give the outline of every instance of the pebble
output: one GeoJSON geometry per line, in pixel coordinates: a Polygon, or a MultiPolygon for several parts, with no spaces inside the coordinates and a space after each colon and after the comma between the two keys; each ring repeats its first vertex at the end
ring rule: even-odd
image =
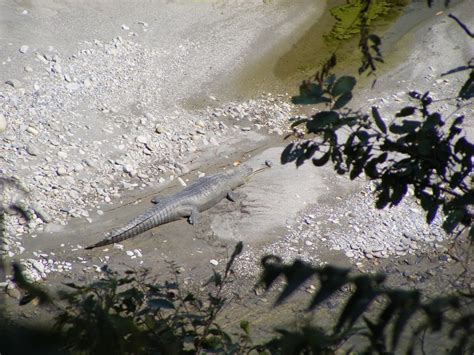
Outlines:
{"type": "Polygon", "coordinates": [[[38,135],[39,133],[39,132],[35,127],[31,126],[29,126],[29,128],[28,126],[26,130],[29,134],[30,133],[34,135],[38,135]]]}
{"type": "Polygon", "coordinates": [[[33,68],[29,66],[25,66],[24,69],[25,72],[32,72],[33,70],[33,68]]]}
{"type": "Polygon", "coordinates": [[[2,133],[6,130],[7,126],[7,121],[5,117],[1,112],[0,114],[0,133],[2,133]]]}
{"type": "Polygon", "coordinates": [[[14,88],[18,89],[23,88],[23,86],[22,82],[16,79],[10,79],[6,81],[5,80],[5,84],[9,85],[14,88]]]}
{"type": "Polygon", "coordinates": [[[128,256],[134,256],[134,252],[129,250],[127,250],[126,253],[128,256]]]}
{"type": "Polygon", "coordinates": [[[56,171],[57,175],[59,176],[63,176],[67,175],[67,170],[63,167],[59,167],[56,171]]]}
{"type": "Polygon", "coordinates": [[[126,25],[124,24],[121,26],[122,30],[128,31],[131,29],[126,25]]]}
{"type": "Polygon", "coordinates": [[[148,141],[147,137],[142,135],[136,137],[136,141],[139,143],[146,144],[148,141]]]}
{"type": "Polygon", "coordinates": [[[161,134],[165,132],[164,128],[160,125],[156,125],[155,129],[156,133],[161,134]]]}
{"type": "Polygon", "coordinates": [[[208,262],[211,262],[209,263],[215,266],[217,266],[219,264],[217,260],[213,259],[212,259],[208,262]]]}
{"type": "Polygon", "coordinates": [[[27,45],[23,45],[19,48],[19,52],[23,54],[26,54],[28,52],[29,48],[29,46],[27,45]]]}
{"type": "Polygon", "coordinates": [[[75,91],[77,90],[81,87],[79,83],[75,82],[71,82],[67,84],[66,83],[66,88],[70,91],[75,91]]]}

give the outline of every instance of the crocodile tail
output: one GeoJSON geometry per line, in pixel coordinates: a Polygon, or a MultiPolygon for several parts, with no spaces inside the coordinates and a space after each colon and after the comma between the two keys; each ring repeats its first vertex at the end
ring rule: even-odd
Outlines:
{"type": "Polygon", "coordinates": [[[128,223],[124,226],[120,228],[114,230],[105,238],[99,242],[90,246],[85,247],[86,251],[87,250],[112,244],[117,243],[136,236],[158,225],[164,223],[159,220],[160,215],[156,209],[150,209],[143,214],[135,218],[128,223]]]}

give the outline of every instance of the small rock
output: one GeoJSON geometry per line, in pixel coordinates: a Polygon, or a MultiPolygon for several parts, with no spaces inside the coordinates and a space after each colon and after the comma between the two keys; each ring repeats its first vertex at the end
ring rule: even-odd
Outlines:
{"type": "Polygon", "coordinates": [[[29,66],[25,66],[24,69],[25,72],[32,72],[33,70],[33,68],[29,66]]]}
{"type": "Polygon", "coordinates": [[[180,184],[184,187],[188,186],[187,185],[181,177],[178,177],[178,180],[180,184]]]}
{"type": "Polygon", "coordinates": [[[129,250],[127,250],[126,253],[128,256],[134,256],[134,252],[129,250]]]}
{"type": "Polygon", "coordinates": [[[52,66],[51,71],[54,73],[58,74],[62,74],[62,68],[60,64],[56,63],[52,66]]]}
{"type": "Polygon", "coordinates": [[[12,86],[13,88],[17,88],[18,89],[23,87],[23,85],[19,80],[15,79],[11,79],[6,81],[5,80],[5,84],[12,86]]]}
{"type": "Polygon", "coordinates": [[[5,117],[1,112],[0,114],[0,133],[4,132],[6,129],[7,125],[7,121],[5,117]]]}
{"type": "Polygon", "coordinates": [[[126,25],[124,23],[121,27],[123,30],[128,31],[131,29],[126,25]]]}
{"type": "Polygon", "coordinates": [[[200,120],[196,122],[196,126],[203,128],[205,128],[205,123],[201,120],[200,120]]]}
{"type": "Polygon", "coordinates": [[[27,132],[32,134],[34,135],[38,135],[39,133],[39,131],[35,128],[31,126],[29,126],[26,130],[27,132]]]}
{"type": "Polygon", "coordinates": [[[217,266],[219,264],[217,260],[213,259],[212,259],[208,262],[211,262],[209,263],[215,266],[217,266]]]}
{"type": "Polygon", "coordinates": [[[23,54],[27,53],[29,49],[29,46],[27,45],[23,45],[19,48],[19,52],[23,54]]]}
{"type": "Polygon", "coordinates": [[[59,167],[56,171],[57,175],[59,176],[63,176],[67,175],[67,172],[65,168],[63,167],[59,167]]]}
{"type": "Polygon", "coordinates": [[[32,265],[38,272],[43,273],[44,273],[45,269],[44,270],[44,265],[39,261],[38,260],[30,259],[32,265]]]}
{"type": "Polygon", "coordinates": [[[314,245],[313,244],[312,242],[307,240],[306,242],[305,240],[305,245],[310,246],[314,245]]]}
{"type": "Polygon", "coordinates": [[[5,292],[11,297],[18,300],[21,299],[21,293],[20,291],[13,282],[8,282],[5,292]]]}
{"type": "Polygon", "coordinates": [[[136,141],[139,143],[146,144],[148,141],[147,137],[142,135],[136,137],[136,141]]]}
{"type": "Polygon", "coordinates": [[[36,203],[32,203],[31,206],[32,209],[38,217],[39,218],[46,223],[50,223],[52,220],[51,216],[38,204],[36,203]]]}
{"type": "Polygon", "coordinates": [[[164,128],[162,126],[158,125],[155,127],[155,129],[156,133],[161,134],[165,132],[164,128]]]}
{"type": "Polygon", "coordinates": [[[241,130],[245,132],[246,131],[250,131],[251,129],[251,127],[241,127],[241,130]]]}
{"type": "Polygon", "coordinates": [[[66,88],[71,91],[75,91],[79,89],[80,88],[80,84],[79,84],[75,82],[71,82],[67,84],[66,83],[66,88]]]}

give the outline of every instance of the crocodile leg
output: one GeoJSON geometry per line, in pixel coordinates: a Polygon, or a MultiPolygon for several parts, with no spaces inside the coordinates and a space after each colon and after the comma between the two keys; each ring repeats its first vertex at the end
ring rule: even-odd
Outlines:
{"type": "Polygon", "coordinates": [[[200,218],[200,214],[198,209],[195,206],[191,211],[190,216],[189,214],[188,220],[191,225],[193,225],[197,224],[200,218]]]}

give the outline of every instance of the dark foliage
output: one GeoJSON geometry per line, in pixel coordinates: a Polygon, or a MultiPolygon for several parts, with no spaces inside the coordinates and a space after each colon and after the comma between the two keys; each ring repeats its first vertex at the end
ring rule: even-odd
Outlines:
{"type": "Polygon", "coordinates": [[[390,354],[401,351],[400,338],[403,334],[409,338],[408,343],[403,345],[404,349],[414,349],[419,341],[419,335],[425,332],[434,333],[448,332],[448,338],[453,342],[452,353],[469,354],[474,351],[474,339],[471,335],[474,331],[474,312],[468,311],[470,302],[467,298],[460,296],[446,296],[424,300],[420,291],[389,288],[385,284],[385,275],[352,274],[349,269],[343,269],[332,266],[315,267],[298,260],[286,265],[276,256],[267,256],[262,261],[263,271],[260,282],[267,290],[282,276],[286,284],[275,303],[276,306],[285,300],[300,286],[313,278],[318,278],[319,288],[308,305],[308,311],[316,308],[331,297],[344,295],[346,302],[332,328],[316,328],[308,325],[296,331],[278,329],[279,336],[273,339],[264,346],[273,353],[286,354],[299,354],[303,353],[320,354],[331,354],[351,337],[357,335],[367,339],[357,345],[365,347],[364,353],[390,354]],[[381,305],[375,310],[370,306],[376,302],[381,305]],[[354,290],[343,292],[344,289],[354,290]]]}

